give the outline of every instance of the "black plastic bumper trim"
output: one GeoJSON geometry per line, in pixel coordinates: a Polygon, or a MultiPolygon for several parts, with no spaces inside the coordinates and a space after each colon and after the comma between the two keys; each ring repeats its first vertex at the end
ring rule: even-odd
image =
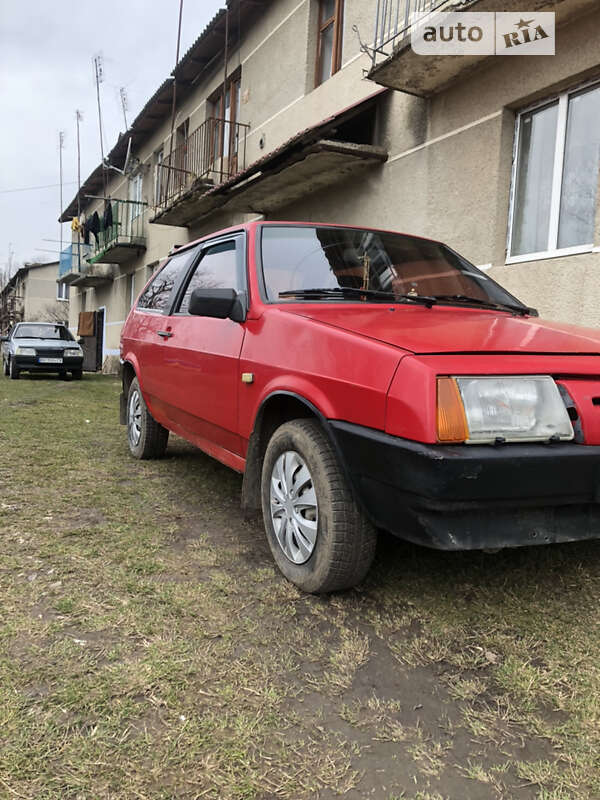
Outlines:
{"type": "Polygon", "coordinates": [[[442,549],[463,549],[514,546],[555,541],[569,541],[600,537],[600,447],[568,443],[507,445],[499,447],[487,445],[428,445],[392,436],[382,432],[344,422],[330,421],[330,425],[354,489],[367,512],[377,525],[410,540],[442,549]]]}

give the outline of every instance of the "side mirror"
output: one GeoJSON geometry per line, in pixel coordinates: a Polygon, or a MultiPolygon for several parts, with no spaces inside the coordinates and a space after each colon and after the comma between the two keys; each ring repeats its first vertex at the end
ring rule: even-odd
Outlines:
{"type": "Polygon", "coordinates": [[[81,347],[85,342],[84,338],[81,337],[77,339],[77,342],[81,347]]]}
{"type": "Polygon", "coordinates": [[[188,312],[192,315],[224,319],[229,318],[237,322],[242,322],[245,318],[245,310],[235,289],[215,288],[200,288],[194,290],[191,295],[188,308],[188,312]]]}

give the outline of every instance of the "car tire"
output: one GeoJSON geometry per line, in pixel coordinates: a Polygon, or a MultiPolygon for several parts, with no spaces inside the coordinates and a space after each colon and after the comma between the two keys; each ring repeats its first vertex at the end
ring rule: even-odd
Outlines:
{"type": "Polygon", "coordinates": [[[343,474],[331,442],[317,420],[299,419],[284,424],[275,431],[267,446],[262,468],[261,495],[264,522],[268,540],[274,558],[283,575],[303,590],[310,593],[324,593],[353,587],[365,577],[373,561],[377,537],[376,530],[357,503],[343,474]]]}
{"type": "Polygon", "coordinates": [[[143,398],[139,385],[138,379],[134,378],[129,388],[127,404],[127,429],[129,448],[132,455],[136,458],[145,460],[161,458],[164,454],[167,446],[169,431],[157,422],[150,413],[143,398]]]}
{"type": "Polygon", "coordinates": [[[10,378],[14,380],[19,379],[20,375],[20,370],[16,367],[15,362],[11,359],[9,363],[9,372],[10,378]]]}
{"type": "Polygon", "coordinates": [[[71,372],[73,380],[81,380],[82,378],[82,370],[72,370],[71,372]]]}
{"type": "Polygon", "coordinates": [[[9,368],[9,364],[7,360],[3,360],[3,372],[4,376],[8,377],[10,373],[9,368]]]}

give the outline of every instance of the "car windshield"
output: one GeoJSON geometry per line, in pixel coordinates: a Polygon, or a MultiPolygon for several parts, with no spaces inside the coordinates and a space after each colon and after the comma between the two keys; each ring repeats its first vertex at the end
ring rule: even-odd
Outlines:
{"type": "Polygon", "coordinates": [[[294,302],[299,299],[381,302],[422,298],[436,303],[455,304],[464,303],[504,305],[520,310],[526,307],[470,263],[441,243],[410,236],[362,229],[298,226],[264,226],[262,230],[262,263],[267,299],[272,302],[294,302]]]}
{"type": "Polygon", "coordinates": [[[27,338],[74,341],[74,338],[70,332],[64,325],[46,324],[20,324],[16,329],[13,338],[27,338]]]}

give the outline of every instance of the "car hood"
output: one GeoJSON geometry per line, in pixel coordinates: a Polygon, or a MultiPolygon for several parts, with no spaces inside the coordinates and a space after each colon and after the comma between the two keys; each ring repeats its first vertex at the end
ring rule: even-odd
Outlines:
{"type": "Polygon", "coordinates": [[[503,353],[522,352],[532,354],[600,354],[600,331],[581,327],[516,316],[502,312],[444,306],[423,307],[403,305],[362,305],[337,303],[324,305],[306,304],[280,308],[286,311],[392,345],[416,354],[457,353],[503,353]]]}
{"type": "Polygon", "coordinates": [[[74,348],[78,347],[77,342],[73,341],[30,338],[17,338],[19,339],[14,339],[12,343],[14,347],[27,347],[39,349],[59,349],[74,348]]]}

